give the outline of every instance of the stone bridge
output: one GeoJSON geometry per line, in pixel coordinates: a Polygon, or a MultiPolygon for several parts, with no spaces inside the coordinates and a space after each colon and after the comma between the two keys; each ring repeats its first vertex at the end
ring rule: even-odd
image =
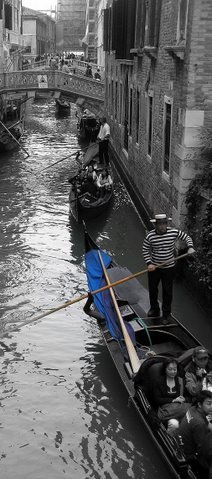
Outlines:
{"type": "Polygon", "coordinates": [[[72,101],[84,106],[92,111],[97,112],[104,109],[104,91],[105,87],[103,82],[97,81],[88,77],[63,72],[56,70],[31,70],[12,72],[8,72],[0,74],[0,93],[5,99],[13,93],[23,92],[27,92],[28,97],[33,97],[36,91],[52,91],[55,98],[58,98],[61,94],[72,101]]]}

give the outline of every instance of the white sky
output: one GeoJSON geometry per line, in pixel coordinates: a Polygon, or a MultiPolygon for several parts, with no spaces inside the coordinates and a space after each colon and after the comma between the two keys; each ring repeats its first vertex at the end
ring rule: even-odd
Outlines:
{"type": "Polygon", "coordinates": [[[36,10],[53,9],[54,9],[56,4],[56,0],[23,0],[23,6],[36,10]]]}

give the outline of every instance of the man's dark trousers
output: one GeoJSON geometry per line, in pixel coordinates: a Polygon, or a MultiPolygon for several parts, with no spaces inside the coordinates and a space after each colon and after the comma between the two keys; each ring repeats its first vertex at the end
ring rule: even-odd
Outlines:
{"type": "Polygon", "coordinates": [[[171,267],[169,268],[159,268],[152,272],[148,272],[149,291],[149,295],[151,308],[155,311],[159,310],[158,295],[158,289],[160,280],[162,284],[162,304],[163,316],[166,317],[171,313],[171,308],[173,292],[173,285],[174,273],[175,267],[171,267]]]}
{"type": "Polygon", "coordinates": [[[103,164],[105,160],[105,163],[107,165],[109,165],[109,161],[108,148],[109,140],[103,140],[99,142],[99,162],[103,164]]]}

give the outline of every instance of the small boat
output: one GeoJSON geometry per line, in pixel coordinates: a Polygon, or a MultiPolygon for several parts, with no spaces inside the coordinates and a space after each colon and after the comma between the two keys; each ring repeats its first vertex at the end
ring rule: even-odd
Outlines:
{"type": "Polygon", "coordinates": [[[68,115],[70,114],[70,110],[71,106],[70,107],[70,102],[62,98],[61,99],[57,99],[55,100],[56,104],[56,113],[59,115],[68,115]]]}
{"type": "Polygon", "coordinates": [[[24,131],[24,122],[25,108],[25,104],[27,100],[24,95],[24,97],[16,98],[9,101],[3,104],[1,113],[0,124],[0,151],[10,151],[18,147],[18,141],[21,137],[24,131]]]}
{"type": "Polygon", "coordinates": [[[155,378],[166,356],[176,358],[183,368],[191,361],[193,348],[202,344],[173,316],[169,324],[165,326],[160,319],[147,318],[147,312],[149,305],[148,292],[127,268],[118,266],[110,256],[97,246],[85,230],[85,264],[89,290],[94,291],[110,283],[118,283],[112,288],[115,298],[113,302],[108,289],[92,296],[90,295],[84,308],[85,313],[97,320],[103,339],[125,387],[142,423],[146,428],[168,467],[172,477],[179,479],[201,479],[185,458],[180,441],[168,434],[165,426],[159,419],[156,411],[151,402],[151,383],[155,378]],[[137,358],[135,370],[133,363],[134,359],[131,349],[127,347],[127,343],[129,336],[137,358]],[[128,334],[128,338],[124,339],[125,335],[119,326],[122,321],[128,334]],[[122,282],[123,278],[130,278],[130,280],[122,282]],[[120,315],[121,321],[117,320],[120,315]]]}
{"type": "MultiPolygon", "coordinates": [[[[99,148],[97,144],[94,144],[89,147],[86,152],[82,158],[81,168],[78,174],[69,179],[71,186],[69,197],[70,206],[70,210],[73,216],[77,221],[80,219],[85,219],[87,220],[95,218],[103,213],[108,207],[111,203],[113,196],[113,184],[107,189],[103,190],[103,194],[98,194],[98,191],[95,191],[95,187],[93,187],[94,193],[92,190],[80,192],[80,189],[84,178],[85,170],[83,169],[94,161],[95,161],[96,165],[96,169],[97,173],[101,172],[103,168],[98,162],[98,154],[99,148]]],[[[110,167],[109,172],[110,174],[110,167]]]]}

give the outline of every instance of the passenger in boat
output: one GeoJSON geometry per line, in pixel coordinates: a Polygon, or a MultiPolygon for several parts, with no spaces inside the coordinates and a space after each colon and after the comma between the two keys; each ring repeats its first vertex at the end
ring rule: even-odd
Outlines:
{"type": "Polygon", "coordinates": [[[150,303],[150,309],[148,313],[149,317],[160,317],[160,310],[158,300],[158,286],[161,280],[162,286],[162,305],[163,317],[162,321],[164,324],[168,324],[170,319],[173,290],[174,268],[174,256],[175,242],[180,239],[185,242],[188,248],[188,253],[192,254],[195,252],[192,239],[184,232],[175,228],[168,226],[168,220],[172,220],[165,214],[157,214],[151,222],[155,224],[155,228],[148,233],[143,243],[143,255],[148,268],[149,295],[150,303]],[[156,266],[167,261],[171,261],[166,265],[160,267],[162,268],[156,268],[156,266]]]}
{"type": "Polygon", "coordinates": [[[167,358],[163,363],[160,373],[155,382],[152,386],[152,392],[153,402],[156,407],[158,407],[158,417],[162,422],[166,422],[171,419],[181,420],[190,406],[190,403],[187,403],[184,394],[184,381],[182,377],[180,377],[178,364],[176,360],[172,358],[167,358]]]}
{"type": "Polygon", "coordinates": [[[88,193],[94,198],[98,197],[97,196],[97,186],[93,176],[94,172],[96,174],[93,170],[92,172],[92,166],[90,166],[90,169],[84,177],[82,182],[81,185],[81,190],[80,192],[81,194],[88,193]]]}
{"type": "Polygon", "coordinates": [[[204,379],[203,378],[203,383],[202,390],[208,390],[212,392],[212,370],[210,371],[209,371],[204,379]]]}
{"type": "Polygon", "coordinates": [[[203,388],[203,384],[206,385],[206,381],[207,375],[212,369],[212,365],[209,359],[209,354],[208,350],[201,346],[197,346],[193,351],[192,360],[189,365],[185,369],[185,387],[191,398],[195,398],[200,392],[203,388]]]}
{"type": "Polygon", "coordinates": [[[98,188],[99,188],[101,197],[103,194],[104,196],[105,191],[110,190],[113,183],[113,181],[110,174],[109,175],[108,169],[104,169],[97,178],[97,182],[96,183],[98,188]]]}
{"type": "Polygon", "coordinates": [[[94,165],[88,165],[90,166],[86,167],[85,174],[85,178],[90,178],[95,182],[96,182],[98,177],[97,178],[97,174],[93,166],[94,165]]]}
{"type": "Polygon", "coordinates": [[[194,470],[199,472],[200,476],[205,479],[208,477],[212,479],[212,455],[211,451],[212,437],[212,392],[205,390],[199,393],[197,405],[189,408],[178,429],[178,434],[187,459],[193,466],[194,470]],[[210,448],[206,448],[210,442],[210,448]]]}
{"type": "Polygon", "coordinates": [[[107,122],[105,117],[104,117],[100,119],[101,126],[97,137],[97,141],[99,142],[99,160],[100,164],[105,162],[105,163],[108,167],[109,163],[109,157],[108,150],[110,134],[110,127],[107,122]]]}

